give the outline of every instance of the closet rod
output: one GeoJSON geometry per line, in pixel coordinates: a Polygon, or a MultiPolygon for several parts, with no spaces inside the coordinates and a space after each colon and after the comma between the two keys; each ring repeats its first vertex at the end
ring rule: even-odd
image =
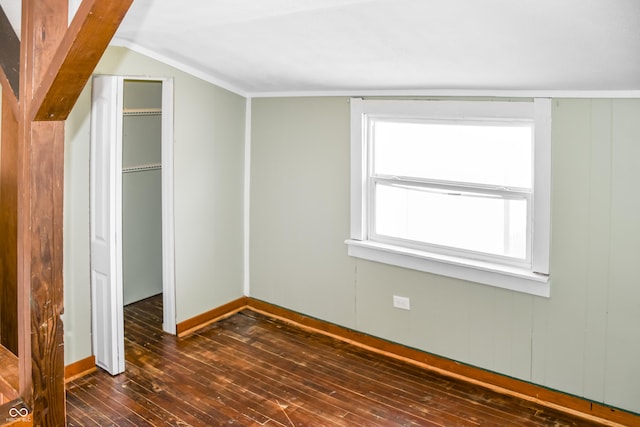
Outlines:
{"type": "Polygon", "coordinates": [[[133,116],[154,115],[160,115],[162,114],[162,110],[158,108],[144,108],[134,109],[128,108],[130,109],[124,109],[123,111],[123,115],[128,116],[133,116]]]}
{"type": "Polygon", "coordinates": [[[122,172],[125,173],[139,172],[141,171],[154,170],[161,169],[161,163],[154,163],[152,164],[140,165],[122,168],[122,172]]]}

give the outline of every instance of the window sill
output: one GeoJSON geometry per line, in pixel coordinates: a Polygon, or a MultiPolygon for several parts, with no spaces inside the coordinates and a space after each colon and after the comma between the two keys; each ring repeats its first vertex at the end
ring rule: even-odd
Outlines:
{"type": "Polygon", "coordinates": [[[543,297],[550,297],[550,280],[549,276],[538,274],[522,268],[501,265],[483,261],[471,260],[427,252],[375,242],[349,239],[344,242],[348,245],[348,255],[354,257],[455,278],[543,297]]]}

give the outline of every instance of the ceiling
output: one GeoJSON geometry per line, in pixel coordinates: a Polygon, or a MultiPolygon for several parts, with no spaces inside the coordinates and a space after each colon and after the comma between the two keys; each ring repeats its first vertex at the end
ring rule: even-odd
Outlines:
{"type": "MultiPolygon", "coordinates": [[[[135,0],[113,42],[168,62],[244,95],[256,96],[275,93],[393,91],[458,90],[557,90],[577,91],[640,90],[640,0],[190,0],[186,2],[171,0],[135,0]]],[[[0,0],[13,22],[17,22],[14,11],[19,0],[0,0]]]]}

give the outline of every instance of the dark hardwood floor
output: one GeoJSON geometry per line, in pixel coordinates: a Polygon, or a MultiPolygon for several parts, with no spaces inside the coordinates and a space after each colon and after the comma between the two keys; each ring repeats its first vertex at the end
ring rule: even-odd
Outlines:
{"type": "Polygon", "coordinates": [[[247,310],[204,328],[187,337],[177,338],[161,332],[162,310],[160,296],[125,307],[126,373],[113,377],[101,370],[67,384],[67,420],[69,426],[219,426],[226,425],[249,426],[594,426],[585,420],[453,379],[314,333],[303,330],[247,310]]]}

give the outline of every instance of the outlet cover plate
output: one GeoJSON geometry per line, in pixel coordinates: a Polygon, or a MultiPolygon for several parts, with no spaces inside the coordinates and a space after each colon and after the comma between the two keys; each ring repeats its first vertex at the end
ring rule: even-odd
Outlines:
{"type": "Polygon", "coordinates": [[[410,310],[410,299],[406,297],[398,296],[394,295],[393,298],[393,307],[406,310],[410,310]]]}

